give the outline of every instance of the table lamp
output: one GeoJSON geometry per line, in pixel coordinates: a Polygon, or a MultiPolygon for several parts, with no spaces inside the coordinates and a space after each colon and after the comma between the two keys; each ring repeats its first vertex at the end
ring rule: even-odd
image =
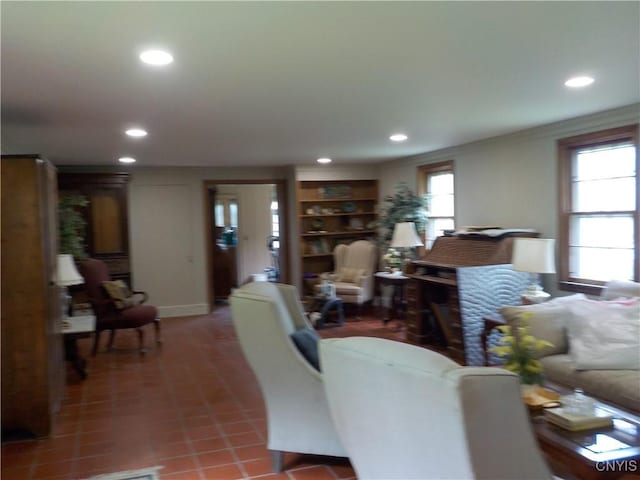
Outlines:
{"type": "Polygon", "coordinates": [[[68,286],[83,284],[84,280],[76,268],[72,255],[68,254],[59,254],[57,257],[57,262],[56,283],[58,286],[65,287],[63,293],[63,311],[66,316],[71,316],[71,297],[68,292],[68,286]]]}
{"type": "Polygon", "coordinates": [[[407,255],[408,249],[413,247],[422,246],[423,244],[418,235],[415,226],[414,222],[401,222],[395,224],[392,239],[390,246],[393,248],[401,248],[403,253],[403,266],[405,266],[408,261],[407,255]]]}
{"type": "Polygon", "coordinates": [[[554,249],[555,243],[555,239],[525,238],[518,237],[514,239],[512,259],[512,270],[531,273],[532,282],[523,294],[524,298],[533,303],[540,303],[548,298],[551,294],[544,292],[539,282],[539,274],[550,274],[555,273],[555,254],[554,249]]]}

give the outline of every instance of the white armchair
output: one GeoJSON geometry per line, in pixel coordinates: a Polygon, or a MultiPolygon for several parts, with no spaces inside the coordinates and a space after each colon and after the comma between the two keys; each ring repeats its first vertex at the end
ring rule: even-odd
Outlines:
{"type": "MultiPolygon", "coordinates": [[[[377,248],[374,243],[364,240],[358,240],[348,245],[342,244],[336,246],[333,251],[334,259],[334,271],[331,276],[336,288],[336,295],[341,298],[344,303],[351,303],[358,305],[358,316],[362,304],[373,299],[374,291],[374,274],[376,270],[377,258],[377,248]]],[[[320,285],[315,287],[319,292],[320,285]]]]}
{"type": "Polygon", "coordinates": [[[273,471],[280,472],[283,466],[283,451],[345,457],[346,453],[334,428],[329,412],[321,374],[311,366],[299,352],[289,335],[300,328],[311,326],[306,319],[295,286],[262,282],[252,282],[234,291],[230,298],[232,315],[239,342],[246,358],[257,378],[261,388],[267,411],[268,438],[267,447],[271,452],[273,471]]]}
{"type": "Polygon", "coordinates": [[[334,423],[359,478],[368,479],[524,479],[552,479],[533,435],[528,416],[520,396],[520,384],[517,376],[503,369],[484,367],[462,367],[444,356],[419,347],[378,338],[352,337],[340,339],[329,339],[320,341],[320,356],[329,404],[334,423]]]}

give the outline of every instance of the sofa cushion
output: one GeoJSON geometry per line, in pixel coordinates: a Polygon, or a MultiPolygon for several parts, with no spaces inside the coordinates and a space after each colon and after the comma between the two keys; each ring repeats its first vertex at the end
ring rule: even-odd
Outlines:
{"type": "Polygon", "coordinates": [[[340,282],[351,283],[359,283],[360,279],[365,272],[364,268],[358,268],[342,267],[339,271],[336,281],[340,282]]]}
{"type": "Polygon", "coordinates": [[[640,370],[599,370],[577,371],[570,355],[564,354],[562,355],[551,355],[540,360],[543,365],[545,380],[572,388],[581,387],[587,394],[602,400],[610,402],[635,412],[640,412],[640,370]]]}
{"type": "Polygon", "coordinates": [[[607,283],[601,294],[601,300],[614,300],[623,297],[640,297],[640,283],[630,281],[612,280],[607,283]]]}
{"type": "Polygon", "coordinates": [[[128,286],[121,280],[117,280],[113,281],[103,281],[102,286],[109,297],[118,309],[124,309],[138,305],[142,302],[142,298],[132,293],[128,286]]]}
{"type": "Polygon", "coordinates": [[[640,299],[635,299],[616,301],[601,301],[584,299],[570,305],[571,316],[568,325],[570,352],[577,370],[598,370],[640,369],[640,299]]]}
{"type": "Polygon", "coordinates": [[[568,344],[566,334],[566,323],[571,314],[567,306],[575,301],[587,298],[582,294],[568,296],[556,298],[548,302],[532,305],[504,307],[499,310],[501,314],[509,325],[517,325],[521,319],[522,314],[527,312],[530,313],[529,321],[530,331],[533,336],[540,340],[546,340],[553,345],[545,348],[536,353],[536,359],[548,355],[567,353],[568,349],[568,344]]]}

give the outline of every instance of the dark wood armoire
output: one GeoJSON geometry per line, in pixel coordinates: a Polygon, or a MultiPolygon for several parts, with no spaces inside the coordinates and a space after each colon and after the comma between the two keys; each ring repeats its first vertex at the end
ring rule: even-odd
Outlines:
{"type": "Polygon", "coordinates": [[[58,178],[59,192],[60,196],[74,193],[83,195],[88,202],[87,207],[78,208],[86,223],[85,238],[85,248],[87,256],[102,260],[108,265],[110,274],[113,279],[120,279],[131,285],[131,274],[129,250],[128,217],[128,194],[127,189],[129,177],[128,173],[84,173],[64,171],[60,171],[58,178]]]}
{"type": "Polygon", "coordinates": [[[41,437],[50,433],[54,415],[58,409],[63,395],[64,375],[61,292],[55,281],[57,254],[57,190],[56,169],[47,161],[37,156],[12,156],[2,156],[0,168],[1,184],[1,364],[2,397],[1,414],[3,439],[26,433],[41,437]]]}

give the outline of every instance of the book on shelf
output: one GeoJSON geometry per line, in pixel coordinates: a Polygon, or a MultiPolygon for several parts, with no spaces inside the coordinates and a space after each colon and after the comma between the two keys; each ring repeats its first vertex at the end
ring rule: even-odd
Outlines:
{"type": "Polygon", "coordinates": [[[604,428],[612,426],[613,422],[613,416],[605,411],[595,409],[591,414],[576,413],[565,408],[559,408],[547,409],[544,414],[547,421],[562,428],[572,431],[584,430],[598,428],[604,428]]]}

